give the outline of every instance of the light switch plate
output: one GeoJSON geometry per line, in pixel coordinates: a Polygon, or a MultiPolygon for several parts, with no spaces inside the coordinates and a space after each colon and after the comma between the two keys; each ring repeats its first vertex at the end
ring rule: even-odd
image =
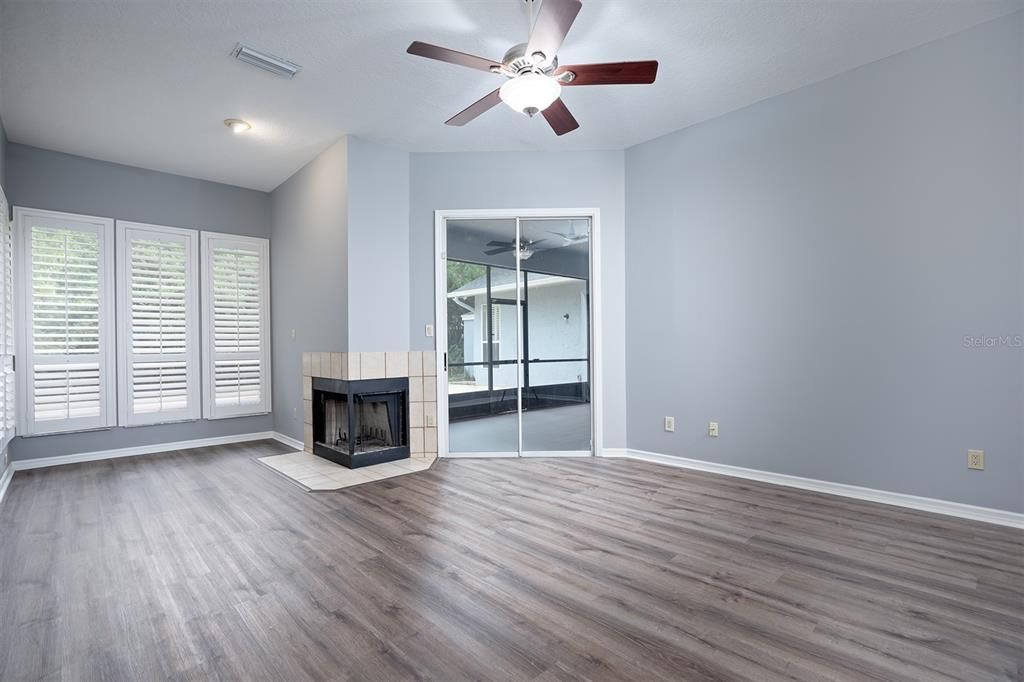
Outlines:
{"type": "Polygon", "coordinates": [[[668,432],[674,432],[675,428],[675,422],[674,417],[666,416],[664,419],[664,430],[668,432]]]}
{"type": "Polygon", "coordinates": [[[432,324],[429,324],[425,325],[425,336],[428,337],[433,337],[434,335],[434,325],[432,324]]]}
{"type": "Polygon", "coordinates": [[[719,426],[718,422],[710,421],[708,427],[708,433],[709,437],[719,437],[719,426]]]}
{"type": "Polygon", "coordinates": [[[976,470],[984,470],[984,451],[982,450],[968,449],[968,468],[976,470]]]}

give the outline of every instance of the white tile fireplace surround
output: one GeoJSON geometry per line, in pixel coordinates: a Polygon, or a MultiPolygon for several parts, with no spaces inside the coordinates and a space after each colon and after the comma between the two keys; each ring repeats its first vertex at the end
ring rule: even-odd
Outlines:
{"type": "Polygon", "coordinates": [[[412,458],[428,458],[437,454],[437,415],[435,351],[402,351],[398,352],[305,352],[303,358],[304,450],[313,453],[313,377],[348,381],[393,378],[409,378],[408,413],[410,440],[410,453],[412,458]]]}
{"type": "Polygon", "coordinates": [[[304,451],[260,458],[261,462],[312,491],[334,490],[429,469],[437,457],[437,414],[435,353],[431,351],[395,352],[305,352],[303,359],[304,451]],[[350,469],[313,454],[313,378],[347,381],[408,378],[409,458],[350,469]]]}

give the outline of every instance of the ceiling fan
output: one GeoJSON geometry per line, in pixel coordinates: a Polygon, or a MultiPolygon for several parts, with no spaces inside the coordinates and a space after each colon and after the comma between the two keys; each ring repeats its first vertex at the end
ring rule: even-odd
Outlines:
{"type": "MultiPolygon", "coordinates": [[[[537,251],[544,250],[535,248],[538,244],[547,241],[546,239],[532,240],[522,239],[518,245],[518,256],[520,260],[526,260],[533,256],[537,251]]],[[[504,241],[496,240],[488,243],[487,246],[498,247],[484,252],[487,255],[496,255],[517,250],[517,245],[515,241],[504,241]]]]}
{"type": "MultiPolygon", "coordinates": [[[[589,238],[589,232],[576,233],[575,222],[570,220],[568,232],[559,232],[549,231],[548,233],[558,237],[561,241],[559,245],[545,247],[541,249],[536,248],[537,245],[550,240],[544,239],[530,240],[524,239],[519,242],[518,255],[521,260],[526,260],[539,251],[553,250],[587,242],[589,238]]],[[[516,242],[512,240],[508,241],[495,240],[487,243],[489,247],[499,247],[483,252],[487,255],[496,255],[516,250],[516,242]]]]}
{"type": "Polygon", "coordinates": [[[657,61],[618,62],[562,66],[558,64],[557,53],[582,6],[581,0],[522,0],[530,6],[531,26],[528,42],[510,47],[500,62],[417,41],[408,46],[408,53],[502,75],[509,80],[447,121],[446,125],[463,126],[502,101],[514,109],[532,117],[540,112],[558,136],[562,136],[580,126],[560,97],[562,86],[630,84],[650,84],[655,81],[658,65],[657,61]],[[534,20],[532,16],[537,3],[541,6],[534,20]]]}

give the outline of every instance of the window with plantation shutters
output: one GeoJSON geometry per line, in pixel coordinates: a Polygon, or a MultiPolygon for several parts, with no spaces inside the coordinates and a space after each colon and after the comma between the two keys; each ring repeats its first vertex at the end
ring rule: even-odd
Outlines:
{"type": "Polygon", "coordinates": [[[8,217],[9,213],[7,200],[0,187],[0,453],[4,450],[15,433],[15,401],[16,397],[14,365],[15,343],[14,333],[13,260],[13,231],[8,217]]]}
{"type": "Polygon", "coordinates": [[[118,221],[117,230],[119,381],[119,423],[124,426],[134,426],[200,418],[197,287],[198,231],[118,221]]]}
{"type": "Polygon", "coordinates": [[[266,413],[270,411],[269,241],[262,239],[204,232],[202,236],[202,272],[204,375],[204,417],[217,418],[266,413]]]}
{"type": "Polygon", "coordinates": [[[15,222],[17,227],[19,280],[22,284],[19,313],[21,333],[20,355],[24,360],[18,389],[22,396],[21,431],[27,435],[108,427],[116,423],[113,308],[113,221],[108,219],[31,209],[15,208],[15,222]]]}

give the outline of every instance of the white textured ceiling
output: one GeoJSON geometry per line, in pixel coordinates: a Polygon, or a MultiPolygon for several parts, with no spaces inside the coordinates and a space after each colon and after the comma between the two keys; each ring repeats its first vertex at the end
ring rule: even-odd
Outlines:
{"type": "Polygon", "coordinates": [[[1019,9],[1022,0],[587,0],[559,56],[562,64],[637,59],[660,59],[659,77],[655,85],[567,88],[563,96],[582,128],[558,139],[540,117],[532,121],[500,105],[464,128],[445,127],[442,122],[501,83],[501,77],[407,55],[405,49],[414,38],[495,59],[526,36],[526,16],[518,0],[2,0],[4,5],[0,39],[0,66],[4,91],[1,114],[12,141],[128,164],[264,190],[274,188],[337,138],[348,133],[410,151],[620,149],[708,119],[1019,9]],[[229,53],[238,40],[282,56],[305,67],[294,80],[278,78],[231,59],[229,53]],[[254,134],[233,137],[220,122],[227,117],[243,117],[256,125],[254,134]]]}

